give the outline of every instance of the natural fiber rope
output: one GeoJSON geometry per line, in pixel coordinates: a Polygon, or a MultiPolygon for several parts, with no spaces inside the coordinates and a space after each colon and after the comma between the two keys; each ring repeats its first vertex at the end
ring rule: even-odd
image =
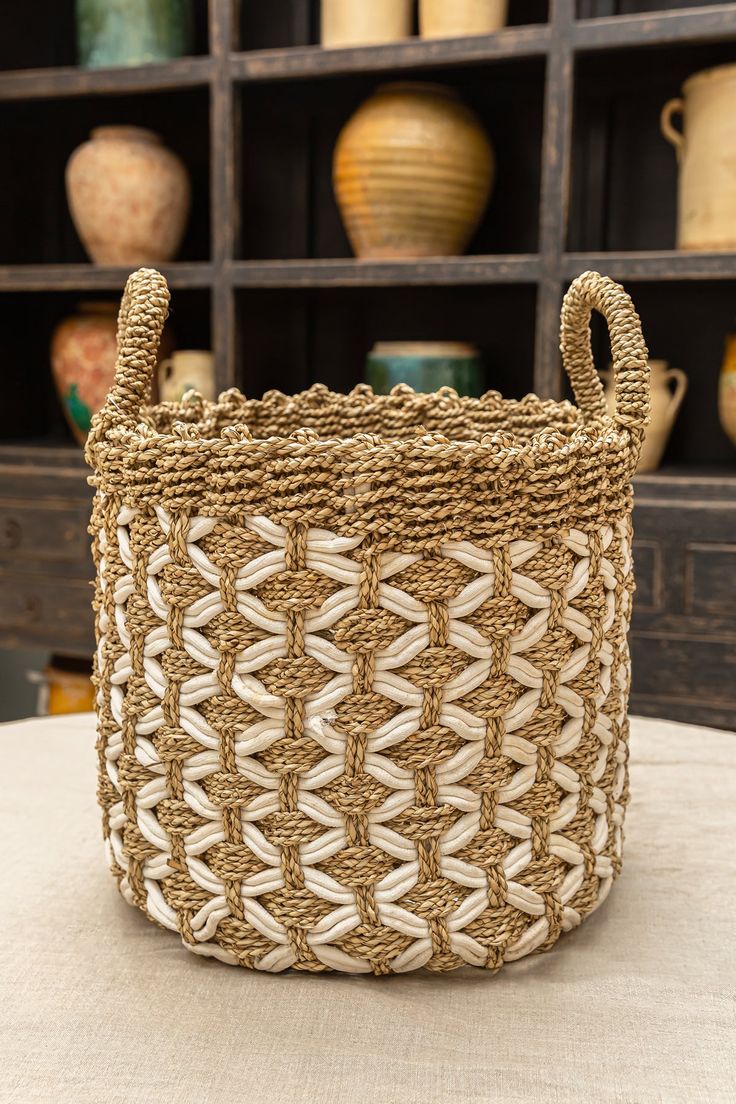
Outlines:
{"type": "Polygon", "coordinates": [[[95,663],[99,728],[100,800],[112,867],[125,898],[180,935],[190,949],[254,968],[394,972],[424,966],[443,971],[466,963],[489,968],[550,945],[602,901],[620,867],[623,815],[627,797],[628,626],[631,594],[631,480],[647,415],[647,361],[638,320],[623,289],[591,273],[574,282],[563,307],[563,358],[582,409],[538,400],[461,399],[448,389],[427,397],[402,387],[384,398],[363,387],[343,397],[319,387],[290,399],[272,392],[257,403],[229,391],[218,401],[144,406],[169,299],[162,276],[143,270],[130,279],[122,307],[116,384],[93,426],[87,450],[97,488],[93,518],[98,646],[95,663]],[[610,320],[619,409],[607,416],[588,347],[591,306],[610,320]]]}

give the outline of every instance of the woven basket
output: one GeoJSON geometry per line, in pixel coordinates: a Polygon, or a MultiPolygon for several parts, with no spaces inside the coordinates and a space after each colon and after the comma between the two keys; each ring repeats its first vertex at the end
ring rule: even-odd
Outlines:
{"type": "Polygon", "coordinates": [[[100,800],[110,860],[124,897],[200,953],[256,969],[391,973],[422,967],[445,971],[467,964],[491,969],[551,945],[603,901],[620,868],[627,775],[628,628],[632,593],[630,487],[648,414],[648,358],[636,312],[622,288],[593,272],[574,281],[562,313],[562,354],[579,406],[537,399],[461,398],[448,389],[426,396],[401,386],[384,398],[361,386],[345,396],[318,385],[292,399],[273,391],[257,402],[228,390],[219,400],[145,406],[169,296],[162,276],[143,269],[130,278],[121,309],[116,380],[105,406],[94,420],[86,451],[97,490],[93,515],[98,646],[96,660],[100,800]],[[616,377],[617,413],[609,417],[590,353],[589,319],[593,307],[608,319],[616,377]]]}

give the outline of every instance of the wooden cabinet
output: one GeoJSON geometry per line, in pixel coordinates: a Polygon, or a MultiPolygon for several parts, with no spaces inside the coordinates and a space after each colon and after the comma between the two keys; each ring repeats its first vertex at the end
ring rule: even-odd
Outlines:
{"type": "MultiPolygon", "coordinates": [[[[715,390],[724,334],[736,321],[736,253],[680,253],[675,248],[676,164],[658,129],[659,108],[690,72],[735,57],[736,3],[681,4],[635,0],[513,0],[510,26],[495,35],[328,50],[318,46],[318,1],[280,0],[267,4],[196,0],[196,55],[167,64],[93,71],[75,68],[72,1],[40,0],[8,11],[0,51],[0,127],[8,168],[0,181],[0,202],[14,215],[0,226],[0,327],[5,401],[0,408],[0,644],[39,644],[84,655],[91,647],[86,524],[89,496],[82,459],[69,438],[49,379],[48,342],[53,326],[81,299],[119,296],[127,271],[88,265],[69,219],[63,185],[64,164],[71,150],[99,123],[143,123],[158,131],[187,164],[193,179],[194,211],[179,259],[164,268],[173,290],[172,324],[179,347],[213,348],[219,388],[237,385],[255,396],[274,386],[288,392],[320,380],[344,391],[361,379],[365,354],[377,340],[462,340],[476,343],[485,358],[488,385],[510,396],[566,394],[557,347],[560,300],[571,278],[588,267],[609,273],[629,286],[640,309],[652,353],[688,371],[690,389],[660,473],[637,480],[636,522],[639,590],[635,605],[633,707],[643,712],[736,726],[734,679],[736,502],[736,454],[717,424],[715,390]],[[498,175],[492,202],[466,257],[358,263],[351,255],[330,188],[331,147],[343,122],[379,82],[406,78],[437,81],[456,87],[484,121],[497,151],[498,175]]],[[[602,326],[593,332],[601,367],[609,356],[602,326]]]]}

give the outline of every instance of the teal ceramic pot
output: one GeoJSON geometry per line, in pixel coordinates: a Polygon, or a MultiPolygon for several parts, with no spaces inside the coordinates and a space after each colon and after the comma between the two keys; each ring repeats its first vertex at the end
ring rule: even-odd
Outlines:
{"type": "Polygon", "coordinates": [[[165,61],[191,53],[193,44],[193,24],[191,0],[76,0],[78,59],[80,65],[87,68],[134,65],[165,61]]]}
{"type": "Polygon", "coordinates": [[[484,392],[482,364],[477,348],[469,344],[449,342],[383,342],[376,344],[367,357],[366,370],[366,382],[371,385],[375,393],[386,394],[398,383],[406,383],[418,392],[427,393],[433,392],[444,386],[452,387],[461,395],[477,397],[484,392]]]}

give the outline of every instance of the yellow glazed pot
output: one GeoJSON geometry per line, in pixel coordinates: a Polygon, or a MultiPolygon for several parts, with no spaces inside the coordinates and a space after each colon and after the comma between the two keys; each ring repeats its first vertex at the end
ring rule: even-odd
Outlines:
{"type": "Polygon", "coordinates": [[[190,187],[187,171],[179,157],[165,147],[156,133],[138,127],[111,126],[94,129],[89,140],[77,148],[71,156],[66,169],[66,182],[69,206],[76,229],[89,256],[97,264],[134,266],[171,260],[180,246],[190,207],[190,187]]]}
{"type": "Polygon", "coordinates": [[[685,250],[736,250],[736,64],[729,64],[703,71],[689,78],[683,86],[683,96],[669,101],[661,111],[662,134],[675,146],[679,165],[679,180],[677,246],[685,250]],[[674,127],[672,117],[681,114],[684,126],[681,132],[674,127]]]}
{"type": "MultiPolygon", "coordinates": [[[[656,470],[660,464],[676,417],[688,388],[688,378],[680,368],[669,368],[666,360],[649,360],[651,394],[650,421],[646,431],[636,472],[640,474],[656,470]]],[[[606,400],[609,413],[613,415],[616,408],[613,377],[611,369],[600,372],[606,384],[606,400]]]]}
{"type": "Polygon", "coordinates": [[[494,33],[505,25],[507,16],[508,0],[420,0],[419,14],[421,35],[425,38],[434,38],[494,33]]]}
{"type": "Polygon", "coordinates": [[[386,259],[455,255],[463,252],[482,218],[490,193],[494,169],[492,146],[477,116],[449,88],[432,84],[402,83],[382,86],[361,106],[344,127],[337,141],[333,164],[333,180],[336,196],[353,250],[359,258],[386,259]]]}
{"type": "Polygon", "coordinates": [[[736,446],[736,334],[731,334],[727,337],[724,357],[719,382],[718,405],[720,421],[725,433],[736,446]]]}

